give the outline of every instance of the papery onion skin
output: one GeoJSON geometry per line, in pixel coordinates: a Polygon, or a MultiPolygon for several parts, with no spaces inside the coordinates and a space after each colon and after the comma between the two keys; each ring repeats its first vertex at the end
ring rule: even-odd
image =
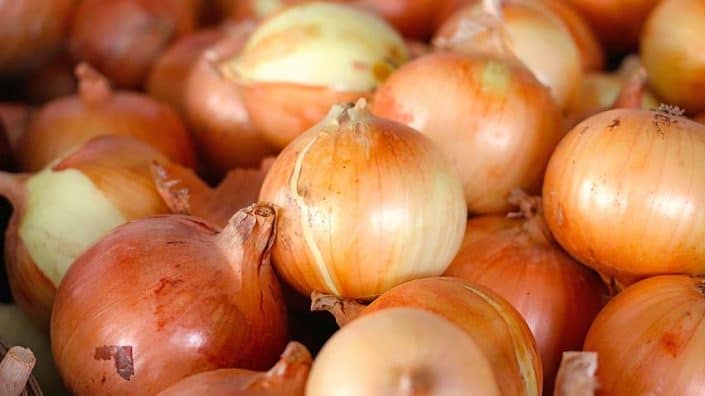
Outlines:
{"type": "Polygon", "coordinates": [[[698,122],[702,124],[705,124],[705,113],[700,113],[702,114],[697,115],[694,117],[694,121],[698,122]]]}
{"type": "Polygon", "coordinates": [[[45,105],[32,116],[25,132],[18,143],[17,154],[17,164],[21,171],[38,171],[70,150],[94,137],[102,135],[125,135],[137,138],[153,146],[178,163],[191,167],[196,167],[196,156],[192,138],[176,112],[168,106],[142,94],[125,91],[112,91],[104,77],[98,74],[87,65],[83,64],[77,67],[80,84],[79,95],[56,99],[45,105]]]}
{"type": "Polygon", "coordinates": [[[563,135],[560,112],[547,90],[524,67],[490,57],[445,53],[436,53],[418,58],[394,72],[375,94],[372,111],[376,115],[403,123],[420,131],[432,139],[458,170],[463,183],[468,208],[471,213],[502,213],[510,209],[507,199],[510,192],[518,187],[535,194],[540,188],[543,172],[553,149],[563,135]]]}
{"type": "Polygon", "coordinates": [[[667,112],[621,109],[599,113],[576,126],[560,143],[549,162],[543,188],[544,214],[550,230],[563,247],[575,258],[606,276],[627,285],[637,278],[666,273],[701,273],[705,271],[705,222],[696,214],[705,210],[705,186],[700,181],[705,179],[705,166],[700,159],[705,158],[705,126],[667,112]]]}
{"type": "Polygon", "coordinates": [[[662,0],[650,15],[644,27],[641,37],[640,54],[648,74],[651,87],[667,103],[682,107],[691,115],[705,110],[705,97],[703,93],[705,86],[705,60],[701,55],[705,49],[705,3],[698,0],[662,0]]]}
{"type": "Polygon", "coordinates": [[[597,378],[599,382],[598,396],[637,394],[643,395],[650,394],[696,395],[705,393],[705,375],[702,362],[702,346],[705,341],[705,303],[703,279],[679,275],[653,277],[639,282],[629,287],[612,299],[596,318],[587,336],[584,347],[585,351],[596,351],[598,356],[597,378]]]}
{"type": "Polygon", "coordinates": [[[52,348],[57,366],[69,390],[77,395],[116,394],[155,394],[189,375],[221,368],[238,367],[257,370],[268,368],[276,361],[286,342],[286,312],[277,279],[269,263],[269,251],[274,235],[275,213],[272,207],[254,205],[238,212],[223,230],[194,217],[174,215],[154,217],[129,223],[116,229],[76,260],[59,288],[52,318],[52,348]]]}
{"type": "Polygon", "coordinates": [[[291,143],[276,159],[265,179],[260,195],[260,202],[269,202],[281,208],[273,254],[278,273],[292,286],[306,296],[315,290],[348,298],[371,299],[397,284],[412,279],[441,274],[455,255],[460,244],[466,221],[466,211],[460,181],[448,162],[430,140],[416,131],[401,124],[376,117],[369,113],[363,99],[355,105],[335,106],[324,120],[291,143]]]}

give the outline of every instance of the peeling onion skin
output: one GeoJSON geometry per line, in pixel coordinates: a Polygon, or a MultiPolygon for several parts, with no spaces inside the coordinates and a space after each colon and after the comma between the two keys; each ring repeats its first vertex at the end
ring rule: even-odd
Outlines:
{"type": "Polygon", "coordinates": [[[269,202],[280,209],[273,255],[278,272],[287,283],[306,296],[315,290],[349,298],[372,299],[392,287],[407,280],[441,274],[449,264],[459,248],[467,216],[460,181],[451,166],[430,140],[416,131],[401,124],[373,116],[368,111],[363,99],[355,105],[334,106],[326,118],[294,141],[277,157],[266,176],[260,195],[260,202],[269,202]]]}
{"type": "Polygon", "coordinates": [[[705,155],[705,126],[667,112],[621,109],[599,113],[576,126],[560,143],[549,162],[543,189],[544,213],[549,228],[561,245],[575,258],[596,270],[606,278],[613,278],[619,283],[628,284],[639,278],[660,274],[675,273],[705,273],[705,224],[699,214],[705,210],[705,165],[701,160],[705,155]]]}
{"type": "Polygon", "coordinates": [[[637,394],[699,395],[705,393],[705,374],[703,370],[702,353],[705,342],[705,300],[703,279],[680,275],[669,275],[652,277],[634,284],[613,298],[597,317],[588,333],[584,350],[597,352],[599,363],[597,370],[597,377],[599,384],[597,395],[602,396],[637,394]]]}
{"type": "Polygon", "coordinates": [[[705,60],[702,55],[705,50],[705,3],[699,0],[662,0],[650,15],[641,34],[640,54],[648,74],[651,87],[667,103],[679,106],[685,109],[689,115],[705,111],[705,96],[702,92],[705,88],[705,60]]]}
{"type": "Polygon", "coordinates": [[[254,370],[266,369],[276,362],[286,343],[287,333],[286,311],[277,279],[269,263],[269,251],[274,235],[275,211],[267,205],[253,205],[238,212],[222,231],[198,218],[178,215],[159,216],[132,222],[118,228],[95,245],[77,260],[67,274],[58,291],[51,326],[52,348],[59,371],[69,390],[77,395],[118,394],[156,394],[189,375],[221,368],[238,367],[254,370]],[[116,352],[114,357],[100,356],[105,347],[128,347],[116,352]],[[111,360],[122,356],[119,364],[111,360]]]}

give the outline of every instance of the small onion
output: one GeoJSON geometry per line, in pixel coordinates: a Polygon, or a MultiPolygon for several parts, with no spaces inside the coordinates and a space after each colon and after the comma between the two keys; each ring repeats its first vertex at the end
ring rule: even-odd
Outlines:
{"type": "Polygon", "coordinates": [[[543,190],[544,215],[551,231],[560,243],[573,257],[619,283],[627,284],[637,278],[666,273],[705,273],[705,219],[698,215],[705,210],[705,166],[705,126],[679,116],[673,109],[665,107],[658,111],[623,109],[602,112],[578,124],[558,145],[548,165],[543,190]]]}
{"type": "Polygon", "coordinates": [[[591,327],[584,345],[584,350],[597,352],[599,360],[597,378],[599,383],[598,394],[602,396],[633,395],[700,395],[705,393],[705,375],[702,355],[705,342],[705,281],[701,278],[693,278],[682,275],[656,276],[639,282],[619,293],[599,314],[591,327]]]}
{"type": "Polygon", "coordinates": [[[369,98],[378,85],[394,70],[408,59],[407,48],[401,36],[379,17],[350,6],[318,2],[311,2],[289,8],[266,20],[256,29],[239,55],[220,62],[220,68],[225,76],[241,85],[244,99],[254,125],[261,130],[264,136],[280,149],[291,141],[323,118],[333,104],[354,101],[361,97],[369,98]]]}
{"type": "Polygon", "coordinates": [[[246,396],[304,396],[305,385],[312,362],[312,357],[304,345],[296,342],[290,342],[282,354],[281,358],[268,372],[256,372],[240,369],[221,369],[197,374],[186,378],[178,382],[159,394],[158,396],[184,396],[212,394],[246,396]]]}
{"type": "Polygon", "coordinates": [[[139,88],[147,77],[150,68],[161,52],[165,50],[173,39],[192,32],[195,28],[198,16],[191,3],[181,0],[113,0],[106,2],[102,0],[82,0],[75,15],[69,45],[70,51],[76,59],[90,63],[107,76],[117,86],[127,88],[139,88]]]}
{"type": "Polygon", "coordinates": [[[16,155],[19,168],[24,171],[38,171],[70,150],[96,136],[103,135],[125,135],[137,138],[150,144],[165,154],[172,160],[192,168],[196,165],[195,150],[190,136],[178,115],[169,107],[141,94],[124,91],[112,91],[107,80],[86,64],[80,64],[76,69],[80,85],[78,95],[57,99],[45,105],[31,117],[27,130],[19,141],[16,155]]]}
{"type": "Polygon", "coordinates": [[[155,394],[188,376],[210,370],[234,367],[261,371],[272,366],[285,346],[287,335],[286,311],[277,279],[271,266],[269,253],[274,236],[275,210],[267,205],[253,205],[236,213],[222,230],[198,218],[178,215],[159,216],[128,223],[114,230],[76,260],[61,284],[57,293],[51,325],[52,350],[60,373],[69,390],[76,395],[123,394],[155,394]]]}
{"type": "Polygon", "coordinates": [[[430,140],[416,131],[401,124],[376,117],[367,111],[365,99],[360,99],[356,105],[334,106],[326,118],[294,141],[277,157],[265,179],[259,201],[270,202],[281,209],[273,252],[274,262],[279,274],[294,288],[306,296],[315,290],[348,298],[371,299],[401,282],[421,277],[440,275],[447,267],[459,249],[466,221],[466,211],[460,181],[448,162],[430,140]]]}
{"type": "Polygon", "coordinates": [[[682,107],[690,114],[705,111],[705,96],[702,92],[705,88],[705,59],[702,55],[705,51],[705,3],[701,0],[662,0],[650,15],[645,25],[641,38],[640,53],[649,76],[650,83],[655,92],[668,103],[682,107]]]}

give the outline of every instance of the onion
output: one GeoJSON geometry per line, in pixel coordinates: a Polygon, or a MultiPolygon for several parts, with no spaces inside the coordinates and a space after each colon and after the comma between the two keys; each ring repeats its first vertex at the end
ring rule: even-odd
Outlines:
{"type": "Polygon", "coordinates": [[[153,160],[168,161],[163,156],[145,144],[128,137],[106,136],[93,139],[48,168],[34,175],[24,174],[17,175],[5,173],[0,174],[0,192],[11,201],[14,211],[6,234],[5,255],[8,275],[13,296],[16,302],[42,328],[47,329],[55,292],[66,271],[80,254],[113,228],[129,220],[168,211],[151,179],[150,166],[153,160]]]}
{"type": "Polygon", "coordinates": [[[196,160],[191,138],[177,114],[170,108],[144,95],[125,91],[112,92],[107,80],[86,64],[81,64],[75,70],[80,82],[79,95],[53,100],[32,116],[26,131],[18,143],[17,158],[19,168],[24,171],[38,171],[70,150],[93,137],[101,135],[126,135],[138,138],[152,145],[173,160],[190,167],[195,166],[196,160]]]}
{"type": "Polygon", "coordinates": [[[240,90],[236,85],[222,76],[216,67],[220,61],[237,55],[255,27],[253,23],[244,22],[225,29],[223,36],[217,43],[211,46],[196,60],[185,86],[186,92],[185,104],[188,117],[204,160],[211,175],[215,178],[221,178],[228,170],[240,167],[254,167],[267,155],[276,153],[275,149],[265,141],[261,133],[252,124],[240,90]]]}
{"type": "Polygon", "coordinates": [[[455,278],[425,278],[407,282],[393,288],[383,294],[366,307],[350,301],[342,301],[332,296],[312,293],[312,310],[326,309],[335,315],[337,322],[346,328],[374,313],[400,307],[417,308],[438,314],[456,325],[477,342],[483,354],[490,362],[491,377],[503,395],[541,395],[542,371],[540,357],[530,330],[521,316],[510,304],[490,290],[455,278]]]}
{"type": "Polygon", "coordinates": [[[705,49],[705,3],[700,0],[663,0],[656,7],[648,18],[641,36],[640,53],[649,76],[651,86],[657,94],[669,103],[685,108],[687,112],[692,114],[705,111],[705,96],[703,92],[705,85],[705,58],[701,55],[705,49]]]}
{"type": "Polygon", "coordinates": [[[139,88],[147,77],[150,68],[161,52],[167,48],[171,41],[194,30],[197,22],[197,14],[191,3],[181,0],[114,0],[107,2],[100,0],[83,0],[77,10],[70,37],[69,48],[75,58],[92,64],[109,78],[117,86],[127,88],[139,88]]]}
{"type": "Polygon", "coordinates": [[[68,55],[62,53],[41,67],[26,78],[24,84],[25,95],[30,102],[35,103],[44,103],[57,98],[73,94],[77,91],[77,81],[74,72],[75,65],[68,57],[68,55]]]}
{"type": "Polygon", "coordinates": [[[585,343],[585,350],[598,352],[599,361],[597,372],[600,395],[655,394],[686,395],[702,394],[705,390],[705,374],[702,369],[702,346],[705,341],[705,327],[703,320],[705,314],[704,279],[678,275],[669,275],[650,278],[637,283],[626,289],[614,298],[597,317],[588,334],[585,343]]]}
{"type": "Polygon", "coordinates": [[[598,271],[606,278],[614,278],[618,283],[627,284],[638,278],[665,273],[701,273],[705,271],[705,220],[698,215],[705,207],[705,167],[701,162],[705,155],[705,126],[679,116],[666,106],[659,111],[624,109],[602,112],[578,124],[560,143],[549,162],[543,189],[545,219],[553,235],[572,256],[598,271]]]}
{"type": "Polygon", "coordinates": [[[545,224],[540,208],[540,198],[531,198],[518,192],[512,196],[511,202],[520,207],[521,211],[510,218],[499,216],[487,216],[474,218],[468,221],[463,244],[458,255],[444,275],[457,277],[488,287],[506,299],[519,311],[530,327],[541,355],[544,378],[544,394],[550,395],[553,391],[553,384],[563,352],[580,349],[592,321],[601,308],[606,293],[599,277],[566,254],[554,241],[545,224]]]}
{"type": "Polygon", "coordinates": [[[0,56],[0,75],[5,76],[9,75],[24,74],[40,66],[59,51],[66,37],[76,0],[29,0],[15,1],[0,1],[0,56]]]}
{"type": "Polygon", "coordinates": [[[492,55],[438,52],[415,59],[394,72],[376,93],[373,106],[373,114],[406,124],[430,137],[458,169],[463,183],[468,209],[474,213],[501,213],[510,209],[507,199],[510,192],[518,187],[533,193],[539,190],[543,172],[551,152],[563,135],[560,112],[547,91],[526,68],[492,55]]]}
{"type": "Polygon", "coordinates": [[[369,98],[378,85],[395,69],[408,59],[407,49],[403,40],[389,25],[376,16],[349,6],[317,2],[312,2],[292,7],[266,20],[256,29],[239,55],[220,62],[220,68],[226,77],[239,83],[254,126],[260,129],[265,137],[279,148],[283,148],[292,140],[322,119],[333,104],[354,101],[361,97],[369,98]]]}
{"type": "Polygon", "coordinates": [[[589,71],[595,71],[602,70],[605,65],[605,58],[604,51],[597,37],[581,14],[568,2],[564,0],[539,0],[552,12],[561,19],[570,33],[576,44],[580,52],[584,70],[589,71]]]}
{"type": "Polygon", "coordinates": [[[375,117],[369,113],[362,98],[356,105],[334,106],[326,118],[294,141],[277,157],[265,179],[259,201],[270,202],[281,209],[273,252],[274,262],[279,274],[292,286],[306,296],[316,290],[348,298],[371,299],[397,284],[415,278],[440,275],[458,251],[466,221],[466,213],[460,181],[440,151],[423,135],[401,124],[375,117]]]}
{"type": "Polygon", "coordinates": [[[69,390],[75,395],[123,394],[155,394],[187,376],[214,369],[235,367],[258,370],[269,368],[276,360],[286,344],[286,312],[278,282],[269,261],[269,253],[274,236],[275,212],[271,206],[254,205],[238,212],[222,230],[198,218],[178,215],[160,216],[128,223],[114,230],[76,260],[61,284],[57,293],[51,325],[52,350],[60,373],[69,390]]]}
{"type": "Polygon", "coordinates": [[[598,363],[598,358],[596,352],[574,352],[564,352],[556,379],[556,387],[553,396],[595,396],[597,390],[599,385],[596,374],[598,363]]]}
{"type": "Polygon", "coordinates": [[[305,346],[296,342],[290,342],[279,360],[268,372],[256,372],[239,369],[223,369],[197,374],[186,378],[178,382],[159,394],[159,396],[184,396],[213,394],[247,396],[304,396],[304,390],[310,367],[312,363],[312,358],[305,346]]]}
{"type": "Polygon", "coordinates": [[[702,124],[705,124],[705,112],[695,116],[694,119],[697,123],[698,122],[702,124]]]}
{"type": "Polygon", "coordinates": [[[30,119],[31,109],[24,104],[11,102],[0,102],[0,120],[4,123],[8,140],[12,148],[13,152],[17,150],[18,142],[26,130],[30,119]]]}

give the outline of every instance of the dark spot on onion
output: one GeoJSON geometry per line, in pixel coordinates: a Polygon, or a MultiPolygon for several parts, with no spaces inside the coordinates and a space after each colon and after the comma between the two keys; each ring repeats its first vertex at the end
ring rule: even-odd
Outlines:
{"type": "Polygon", "coordinates": [[[96,348],[94,358],[96,360],[114,360],[117,373],[122,378],[128,381],[134,374],[134,366],[133,361],[132,346],[127,346],[106,345],[96,348]]]}

